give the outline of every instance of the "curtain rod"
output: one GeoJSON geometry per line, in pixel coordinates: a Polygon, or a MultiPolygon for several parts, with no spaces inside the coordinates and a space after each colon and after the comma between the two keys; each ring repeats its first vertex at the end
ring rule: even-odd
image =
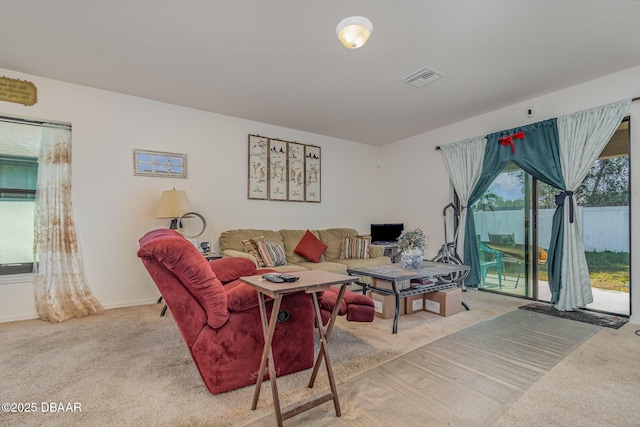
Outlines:
{"type": "MultiPolygon", "coordinates": [[[[634,102],[640,100],[640,97],[634,97],[636,98],[632,98],[631,102],[634,102]]],[[[442,148],[439,145],[435,147],[435,150],[439,150],[442,148]]]]}
{"type": "Polygon", "coordinates": [[[72,125],[68,123],[46,120],[31,119],[16,117],[4,116],[0,116],[0,121],[12,123],[16,123],[35,126],[44,126],[51,125],[68,127],[70,130],[72,127],[72,125]]]}

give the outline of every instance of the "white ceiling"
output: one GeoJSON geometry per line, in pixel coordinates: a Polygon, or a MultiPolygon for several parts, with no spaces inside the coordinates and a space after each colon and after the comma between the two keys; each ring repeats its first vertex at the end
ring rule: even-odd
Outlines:
{"type": "MultiPolygon", "coordinates": [[[[640,2],[631,0],[342,0],[202,0],[180,1],[154,0],[0,0],[0,67],[8,69],[266,123],[379,146],[640,64],[640,2]],[[344,16],[363,15],[372,20],[375,29],[367,44],[359,50],[344,49],[335,36],[335,26],[344,16]],[[400,79],[426,66],[443,73],[444,77],[418,90],[400,79]]],[[[640,95],[640,88],[636,86],[628,96],[640,95]]]]}

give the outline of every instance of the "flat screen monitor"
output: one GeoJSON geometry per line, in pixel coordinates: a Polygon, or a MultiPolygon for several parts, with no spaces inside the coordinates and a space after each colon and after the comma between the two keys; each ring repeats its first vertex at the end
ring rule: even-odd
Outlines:
{"type": "Polygon", "coordinates": [[[400,223],[393,223],[389,224],[371,224],[371,239],[372,243],[395,243],[404,229],[404,224],[400,223]]]}

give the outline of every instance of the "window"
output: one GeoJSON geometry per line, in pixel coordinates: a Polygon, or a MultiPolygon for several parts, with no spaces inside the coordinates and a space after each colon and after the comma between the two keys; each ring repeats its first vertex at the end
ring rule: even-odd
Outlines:
{"type": "Polygon", "coordinates": [[[0,275],[5,274],[28,273],[32,272],[34,259],[33,250],[35,193],[37,183],[38,155],[41,137],[41,126],[36,124],[16,123],[0,119],[0,275]]]}

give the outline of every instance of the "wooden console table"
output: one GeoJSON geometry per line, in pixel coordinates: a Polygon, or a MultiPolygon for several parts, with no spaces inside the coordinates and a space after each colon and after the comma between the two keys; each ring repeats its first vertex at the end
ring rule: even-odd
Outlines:
{"type": "Polygon", "coordinates": [[[330,400],[334,402],[336,416],[342,416],[328,350],[328,341],[339,310],[340,303],[346,290],[347,285],[357,281],[357,277],[319,271],[296,271],[294,274],[299,277],[298,281],[290,283],[273,283],[259,276],[240,277],[240,280],[255,288],[258,292],[259,307],[263,326],[264,342],[263,352],[251,409],[256,409],[267,364],[269,373],[277,425],[281,427],[283,421],[330,400]],[[324,359],[331,391],[326,394],[283,413],[280,407],[272,348],[272,343],[283,294],[302,291],[311,294],[314,308],[318,333],[321,345],[314,366],[313,372],[308,387],[313,387],[320,365],[324,359]],[[337,300],[325,330],[323,326],[317,293],[328,290],[331,285],[341,285],[337,300]],[[265,295],[274,299],[269,322],[267,315],[265,295]]]}

